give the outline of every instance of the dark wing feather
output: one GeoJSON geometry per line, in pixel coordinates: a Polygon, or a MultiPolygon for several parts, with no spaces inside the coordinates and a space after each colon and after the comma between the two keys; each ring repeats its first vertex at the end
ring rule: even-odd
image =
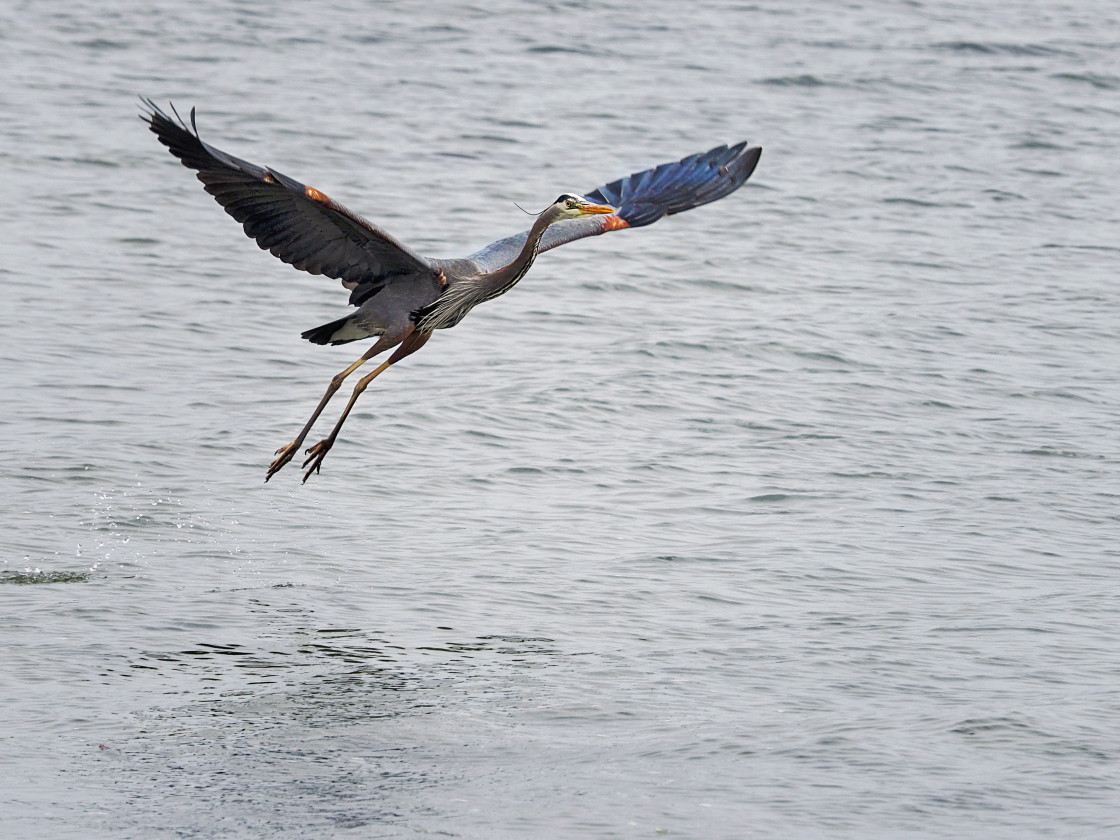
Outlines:
{"type": "Polygon", "coordinates": [[[259,167],[228,154],[200,140],[192,108],[189,128],[181,118],[174,121],[149,100],[143,100],[149,112],[143,117],[154,134],[185,166],[194,170],[207,191],[244,227],[245,233],[261,247],[297,269],[338,279],[352,292],[350,302],[356,305],[381,289],[396,276],[436,273],[430,261],[416,254],[361,217],[319,192],[271,169],[259,167]]]}
{"type": "Polygon", "coordinates": [[[746,141],[732,146],[722,146],[622,178],[587,194],[586,198],[618,208],[618,216],[627,222],[629,227],[639,227],[650,224],[665,216],[681,212],[722,198],[739,188],[749,177],[757,164],[761,151],[759,147],[746,148],[746,141]]]}
{"type": "MultiPolygon", "coordinates": [[[[587,193],[586,198],[617,208],[617,214],[592,216],[558,222],[546,229],[537,253],[580,239],[614,230],[649,225],[661,218],[723,198],[744,184],[755,169],[761,153],[761,147],[748,148],[745,141],[729,147],[725,145],[633,174],[587,193]]],[[[528,231],[492,243],[469,258],[487,271],[509,263],[523,247],[528,231]]]]}

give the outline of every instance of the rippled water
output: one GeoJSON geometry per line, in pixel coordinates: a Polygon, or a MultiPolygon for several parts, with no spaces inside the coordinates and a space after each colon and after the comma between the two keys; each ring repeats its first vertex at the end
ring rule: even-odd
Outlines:
{"type": "Polygon", "coordinates": [[[0,832],[5,837],[892,837],[1112,836],[1120,830],[1118,418],[1120,403],[1116,137],[1120,136],[1120,14],[1113,3],[836,4],[641,3],[351,4],[20,3],[0,15],[5,83],[0,89],[3,495],[0,573],[0,832]],[[361,350],[309,346],[298,333],[346,311],[337,283],[295,272],[258,250],[137,121],[137,94],[197,107],[205,139],[319,187],[430,256],[458,256],[527,225],[518,209],[719,143],[748,138],[766,148],[752,182],[718,205],[546,254],[516,291],[477,310],[367,391],[320,475],[301,486],[295,469],[262,484],[273,450],[293,437],[328,381],[361,350]]]}

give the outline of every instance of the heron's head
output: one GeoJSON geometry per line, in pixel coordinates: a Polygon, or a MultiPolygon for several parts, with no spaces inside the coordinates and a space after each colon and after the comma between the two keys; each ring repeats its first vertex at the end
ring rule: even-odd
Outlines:
{"type": "Polygon", "coordinates": [[[556,214],[556,219],[572,219],[593,215],[612,214],[616,212],[615,208],[605,205],[598,204],[590,201],[583,197],[571,194],[563,194],[553,203],[552,208],[556,214]]]}

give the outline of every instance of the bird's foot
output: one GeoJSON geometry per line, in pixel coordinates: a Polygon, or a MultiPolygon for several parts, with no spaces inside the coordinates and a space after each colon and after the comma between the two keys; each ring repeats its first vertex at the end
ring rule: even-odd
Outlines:
{"type": "Polygon", "coordinates": [[[266,482],[289,462],[297,452],[302,442],[301,440],[296,440],[279,449],[275,453],[277,456],[271,464],[267,473],[265,480],[266,482]]]}
{"type": "Polygon", "coordinates": [[[310,467],[307,471],[303,479],[304,484],[312,474],[320,471],[321,465],[323,460],[332,447],[334,442],[333,438],[328,437],[318,442],[307,450],[308,456],[302,466],[306,468],[310,463],[310,467]]]}

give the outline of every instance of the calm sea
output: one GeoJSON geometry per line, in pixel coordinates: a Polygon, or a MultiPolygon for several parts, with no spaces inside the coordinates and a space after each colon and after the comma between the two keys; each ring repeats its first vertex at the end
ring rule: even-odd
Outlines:
{"type": "Polygon", "coordinates": [[[552,2],[99,2],[10,3],[0,14],[0,294],[0,834],[5,838],[675,838],[1120,837],[1120,292],[1120,173],[1120,8],[1111,3],[552,2]],[[139,94],[197,109],[208,142],[318,187],[429,256],[459,256],[529,225],[521,211],[665,160],[746,138],[766,149],[749,185],[716,205],[544,254],[523,284],[436,338],[367,391],[318,477],[301,486],[297,464],[264,485],[273,450],[292,439],[329,382],[363,347],[312,347],[299,333],[348,311],[338,282],[293,271],[253,245],[137,119],[139,94]]]}

